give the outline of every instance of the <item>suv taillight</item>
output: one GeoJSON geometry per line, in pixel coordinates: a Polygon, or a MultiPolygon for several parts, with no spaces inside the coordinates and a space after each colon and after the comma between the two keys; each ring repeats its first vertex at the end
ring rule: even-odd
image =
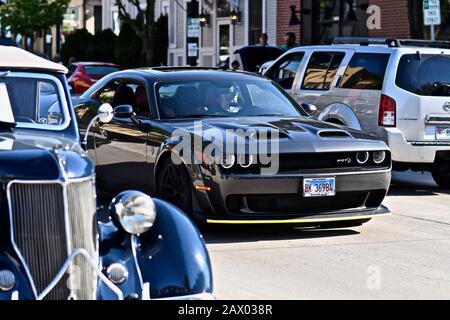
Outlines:
{"type": "Polygon", "coordinates": [[[394,99],[386,95],[381,95],[379,111],[379,126],[386,126],[395,127],[396,125],[396,103],[394,99]]]}

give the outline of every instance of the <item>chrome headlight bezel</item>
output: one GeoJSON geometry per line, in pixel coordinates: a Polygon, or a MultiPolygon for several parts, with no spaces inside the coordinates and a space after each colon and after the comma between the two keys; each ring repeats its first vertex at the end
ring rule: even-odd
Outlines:
{"type": "Polygon", "coordinates": [[[373,160],[375,164],[379,164],[383,163],[386,159],[386,152],[384,151],[374,151],[372,155],[373,160]],[[378,159],[377,155],[378,153],[379,157],[378,159]]]}
{"type": "Polygon", "coordinates": [[[124,230],[128,233],[134,235],[143,234],[151,228],[155,222],[157,213],[155,204],[151,197],[139,191],[125,191],[116,196],[112,201],[109,207],[110,211],[113,216],[113,220],[124,230]]]}

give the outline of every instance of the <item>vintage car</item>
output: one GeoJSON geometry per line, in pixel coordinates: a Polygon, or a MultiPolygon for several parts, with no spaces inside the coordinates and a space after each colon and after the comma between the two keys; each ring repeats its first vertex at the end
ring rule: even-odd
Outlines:
{"type": "MultiPolygon", "coordinates": [[[[0,46],[0,300],[63,299],[207,299],[212,297],[212,276],[208,254],[201,236],[185,214],[170,204],[137,191],[125,191],[118,195],[103,210],[97,209],[94,166],[83,149],[65,78],[66,68],[38,57],[19,48],[0,46]]],[[[96,117],[105,123],[112,117],[111,110],[103,108],[96,117]]]]}
{"type": "Polygon", "coordinates": [[[99,189],[119,192],[128,187],[155,194],[174,204],[199,221],[214,224],[263,224],[274,223],[323,225],[332,222],[342,226],[360,225],[372,218],[389,212],[382,204],[390,183],[391,173],[390,151],[384,142],[366,133],[311,119],[305,110],[315,110],[313,105],[300,106],[280,87],[264,77],[244,72],[173,68],[155,68],[121,71],[105,77],[73,102],[80,121],[80,128],[86,127],[103,104],[110,103],[116,113],[111,123],[98,123],[89,144],[90,154],[96,164],[99,189]]]}

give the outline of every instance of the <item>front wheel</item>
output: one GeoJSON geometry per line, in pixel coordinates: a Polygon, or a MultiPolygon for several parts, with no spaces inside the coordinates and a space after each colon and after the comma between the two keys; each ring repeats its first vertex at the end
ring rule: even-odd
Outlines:
{"type": "Polygon", "coordinates": [[[162,165],[160,173],[158,174],[157,187],[157,193],[160,198],[176,206],[187,214],[192,215],[193,211],[192,198],[191,179],[190,179],[186,168],[182,165],[177,165],[172,162],[169,156],[162,165]]]}

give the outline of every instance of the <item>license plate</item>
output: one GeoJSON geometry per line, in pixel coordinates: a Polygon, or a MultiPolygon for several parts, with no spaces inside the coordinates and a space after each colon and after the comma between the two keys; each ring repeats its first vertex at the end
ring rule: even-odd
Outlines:
{"type": "Polygon", "coordinates": [[[335,196],[336,193],[335,188],[335,178],[305,178],[303,181],[303,197],[320,197],[335,196]]]}
{"type": "Polygon", "coordinates": [[[439,140],[450,140],[450,127],[437,127],[436,130],[436,139],[439,140]]]}

